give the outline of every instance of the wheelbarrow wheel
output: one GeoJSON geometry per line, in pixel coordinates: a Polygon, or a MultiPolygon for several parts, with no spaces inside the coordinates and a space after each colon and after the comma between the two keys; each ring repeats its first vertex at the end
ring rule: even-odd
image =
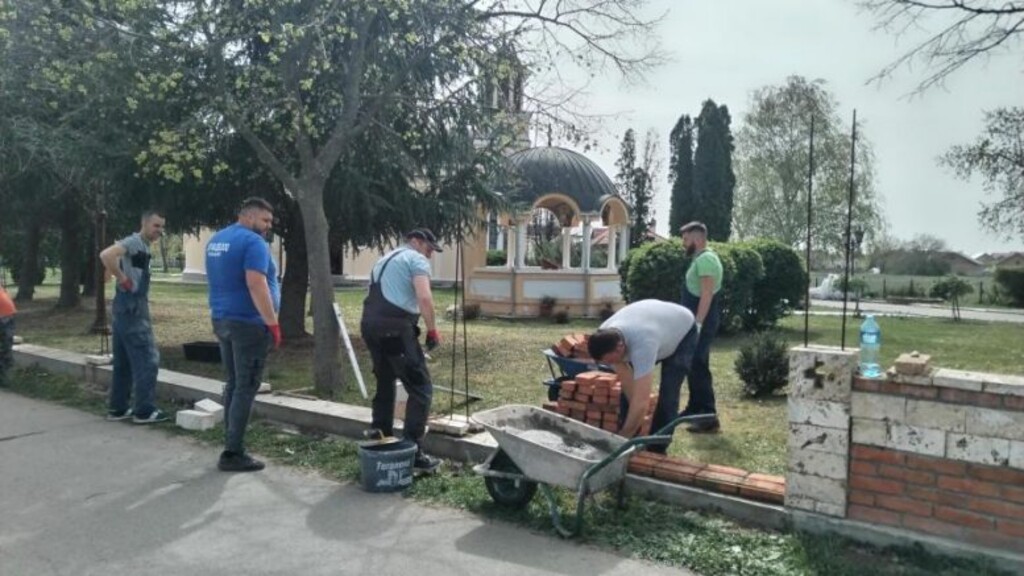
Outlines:
{"type": "Polygon", "coordinates": [[[532,499],[537,489],[537,483],[530,481],[491,477],[485,477],[485,483],[486,489],[494,501],[501,506],[512,508],[525,508],[532,499]]]}

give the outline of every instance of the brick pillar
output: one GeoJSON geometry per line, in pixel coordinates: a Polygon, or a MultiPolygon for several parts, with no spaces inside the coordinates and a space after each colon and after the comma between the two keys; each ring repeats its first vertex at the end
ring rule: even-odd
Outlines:
{"type": "Polygon", "coordinates": [[[857,364],[858,350],[811,346],[793,348],[790,352],[788,415],[790,430],[789,437],[785,503],[787,507],[842,518],[846,517],[849,451],[850,443],[850,415],[853,377],[857,364]]]}

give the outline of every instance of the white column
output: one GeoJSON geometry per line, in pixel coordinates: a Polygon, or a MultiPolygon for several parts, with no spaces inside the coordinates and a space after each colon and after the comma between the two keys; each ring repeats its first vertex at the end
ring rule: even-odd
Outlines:
{"type": "Polygon", "coordinates": [[[591,249],[592,231],[590,217],[589,215],[583,215],[582,242],[582,270],[589,271],[591,267],[591,249]]]}
{"type": "Polygon", "coordinates": [[[607,268],[611,270],[617,269],[617,225],[611,225],[608,227],[607,238],[607,268]]]}
{"type": "Polygon", "coordinates": [[[571,250],[572,244],[571,231],[571,227],[563,226],[561,229],[562,263],[562,269],[569,269],[571,266],[571,250]]]}
{"type": "MultiPolygon", "coordinates": [[[[510,242],[507,248],[506,255],[506,261],[505,266],[508,268],[513,268],[515,261],[515,244],[510,242]]],[[[513,221],[507,228],[509,234],[514,234],[516,229],[515,223],[513,221]]]]}
{"type": "Polygon", "coordinates": [[[515,231],[516,231],[515,248],[515,269],[521,269],[525,267],[525,260],[527,241],[527,228],[528,224],[526,221],[522,222],[517,221],[515,231]]]}
{"type": "Polygon", "coordinates": [[[619,238],[619,250],[620,262],[627,254],[629,249],[630,243],[630,229],[628,225],[622,225],[622,232],[619,238]]]}
{"type": "Polygon", "coordinates": [[[496,240],[496,250],[505,250],[505,236],[508,232],[508,227],[504,226],[498,225],[498,230],[496,240]]]}

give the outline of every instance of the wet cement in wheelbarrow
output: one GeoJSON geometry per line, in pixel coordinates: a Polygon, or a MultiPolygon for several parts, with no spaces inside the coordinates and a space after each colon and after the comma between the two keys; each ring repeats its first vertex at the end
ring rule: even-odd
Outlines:
{"type": "Polygon", "coordinates": [[[553,432],[545,430],[524,430],[513,429],[508,430],[521,438],[561,453],[588,460],[600,460],[608,456],[608,452],[602,451],[591,445],[574,439],[566,438],[553,432]]]}

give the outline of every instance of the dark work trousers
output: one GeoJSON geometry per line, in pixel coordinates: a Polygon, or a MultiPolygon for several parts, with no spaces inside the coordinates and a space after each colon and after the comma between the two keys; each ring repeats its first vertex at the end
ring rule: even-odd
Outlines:
{"type": "MultiPolygon", "coordinates": [[[[708,313],[703,322],[696,348],[688,380],[689,396],[683,415],[716,414],[716,405],[713,387],[713,379],[710,367],[710,352],[712,343],[720,325],[721,315],[721,298],[719,293],[713,297],[708,313]]],[[[700,298],[691,294],[684,286],[682,300],[682,305],[689,309],[696,316],[700,298]]]]}
{"type": "MultiPolygon", "coordinates": [[[[680,403],[680,391],[682,383],[687,376],[693,361],[698,339],[695,325],[687,334],[677,347],[671,356],[660,361],[661,367],[661,380],[658,399],[651,421],[650,434],[654,434],[677,417],[680,403]]],[[[620,405],[618,423],[620,429],[624,423],[629,409],[629,400],[623,392],[620,396],[620,405]]],[[[649,445],[646,450],[664,454],[667,450],[668,444],[663,445],[649,445]]]]}
{"type": "Polygon", "coordinates": [[[252,406],[260,386],[269,351],[273,344],[273,339],[267,327],[262,323],[255,323],[232,320],[213,320],[213,329],[220,345],[221,360],[225,373],[225,385],[223,393],[225,436],[225,451],[240,454],[245,454],[244,439],[247,425],[251,415],[252,406]]]}
{"type": "Polygon", "coordinates": [[[392,322],[377,323],[364,321],[361,326],[362,336],[370,352],[377,386],[372,402],[372,426],[380,430],[387,436],[393,435],[396,390],[395,379],[401,380],[409,397],[406,405],[403,436],[419,444],[424,435],[432,400],[432,384],[425,357],[417,338],[418,327],[410,323],[395,326],[392,322]]]}

